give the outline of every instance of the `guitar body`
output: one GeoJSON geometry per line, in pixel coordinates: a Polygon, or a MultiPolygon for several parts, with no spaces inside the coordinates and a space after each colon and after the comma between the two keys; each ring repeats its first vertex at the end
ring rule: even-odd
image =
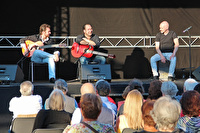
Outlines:
{"type": "Polygon", "coordinates": [[[88,58],[92,57],[93,53],[91,52],[87,52],[87,51],[92,51],[95,49],[91,46],[87,45],[79,45],[78,43],[74,42],[71,49],[71,53],[73,57],[78,58],[82,56],[84,56],[88,58]],[[87,50],[86,53],[85,50],[86,50],[87,50]]]}
{"type": "Polygon", "coordinates": [[[40,41],[34,42],[30,40],[26,40],[25,43],[25,47],[22,47],[22,54],[26,57],[31,57],[36,49],[37,48],[33,46],[36,46],[36,44],[40,46],[41,46],[44,44],[40,41]]]}

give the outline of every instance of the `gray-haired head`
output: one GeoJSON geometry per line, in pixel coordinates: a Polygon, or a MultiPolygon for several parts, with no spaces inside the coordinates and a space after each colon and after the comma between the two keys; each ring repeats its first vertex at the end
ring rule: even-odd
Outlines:
{"type": "Polygon", "coordinates": [[[95,85],[95,87],[97,91],[100,96],[108,96],[111,90],[110,84],[106,81],[102,79],[101,79],[97,81],[95,85]]]}
{"type": "Polygon", "coordinates": [[[62,79],[58,79],[55,81],[54,88],[61,90],[65,92],[68,92],[68,86],[66,81],[62,79]]]}
{"type": "Polygon", "coordinates": [[[171,81],[165,81],[167,82],[163,82],[161,86],[161,90],[163,94],[164,95],[168,95],[172,98],[175,97],[178,91],[177,87],[175,83],[171,81]]]}
{"type": "Polygon", "coordinates": [[[198,83],[195,79],[191,78],[188,78],[184,83],[184,88],[183,86],[184,90],[185,93],[185,91],[194,90],[194,88],[198,83]]]}

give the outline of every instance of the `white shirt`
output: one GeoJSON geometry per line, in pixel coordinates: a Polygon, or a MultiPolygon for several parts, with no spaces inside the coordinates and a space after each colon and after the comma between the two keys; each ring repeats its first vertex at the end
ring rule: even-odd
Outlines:
{"type": "Polygon", "coordinates": [[[10,102],[9,105],[9,109],[12,113],[13,111],[13,118],[15,118],[20,114],[26,115],[31,114],[36,114],[38,113],[41,108],[42,110],[42,99],[40,95],[32,95],[28,96],[14,97],[13,97],[10,102]]]}

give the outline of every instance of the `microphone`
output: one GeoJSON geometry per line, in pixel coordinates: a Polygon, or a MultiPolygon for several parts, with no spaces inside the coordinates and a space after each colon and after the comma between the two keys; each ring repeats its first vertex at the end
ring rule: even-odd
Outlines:
{"type": "Polygon", "coordinates": [[[192,26],[189,27],[182,32],[184,33],[192,28],[192,26]]]}

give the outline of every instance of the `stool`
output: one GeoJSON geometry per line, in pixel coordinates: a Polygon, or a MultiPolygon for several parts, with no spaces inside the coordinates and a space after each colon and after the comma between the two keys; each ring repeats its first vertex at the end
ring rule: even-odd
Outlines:
{"type": "Polygon", "coordinates": [[[161,80],[168,81],[168,77],[169,69],[170,61],[166,60],[166,63],[163,63],[160,61],[157,62],[158,66],[158,69],[159,77],[161,80]]]}
{"type": "Polygon", "coordinates": [[[29,79],[32,83],[34,80],[34,66],[41,66],[48,65],[48,63],[36,63],[32,61],[30,61],[29,64],[29,79]]]}

